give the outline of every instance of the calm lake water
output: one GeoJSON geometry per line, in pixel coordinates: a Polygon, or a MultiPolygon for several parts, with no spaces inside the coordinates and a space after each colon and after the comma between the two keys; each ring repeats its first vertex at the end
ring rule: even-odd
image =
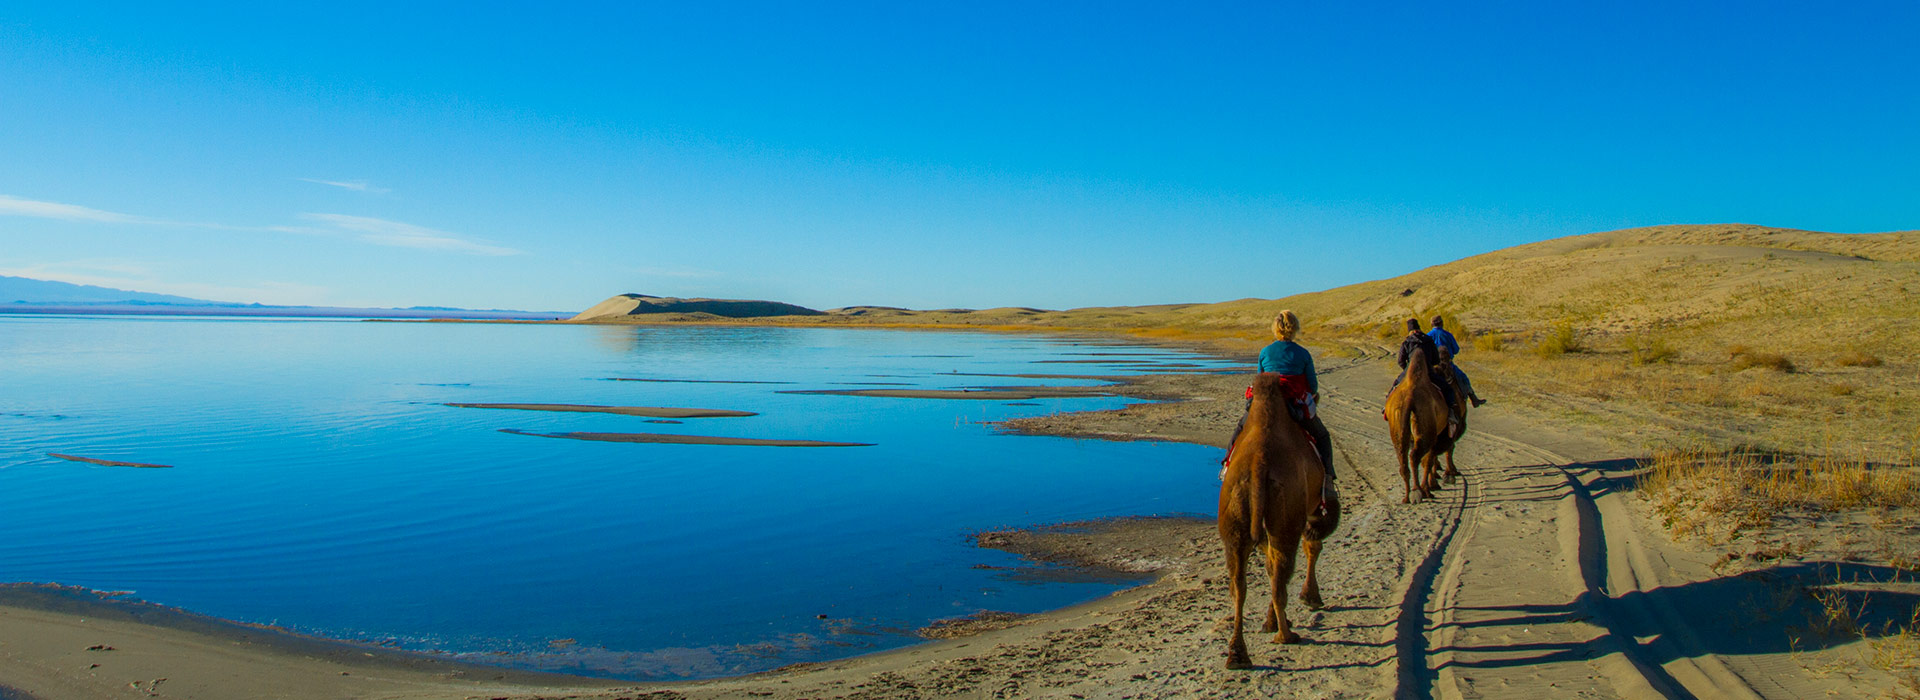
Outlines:
{"type": "Polygon", "coordinates": [[[695,677],[747,672],[913,644],[913,628],[982,609],[1035,612],[1101,596],[1127,583],[1057,576],[966,540],[974,531],[1119,515],[1213,512],[1219,450],[1182,444],[1120,443],[1000,434],[987,420],[1125,405],[1122,398],[1036,399],[1028,402],[910,399],[776,393],[793,390],[1092,383],[952,374],[1126,374],[1152,365],[1085,363],[1144,360],[1222,366],[1207,358],[1066,339],[980,333],[780,328],[657,328],[114,317],[0,317],[0,581],[51,582],[133,592],[142,599],[236,620],[283,625],[307,633],[465,655],[490,663],[635,678],[695,677]],[[501,429],[662,433],[876,443],[870,447],[799,448],[585,442],[502,433],[501,429]],[[661,423],[633,416],[453,408],[447,402],[530,402],[735,409],[761,415],[661,423]],[[107,467],[54,459],[48,453],[171,465],[171,470],[107,467]],[[773,383],[610,382],[615,377],[773,383]]]}

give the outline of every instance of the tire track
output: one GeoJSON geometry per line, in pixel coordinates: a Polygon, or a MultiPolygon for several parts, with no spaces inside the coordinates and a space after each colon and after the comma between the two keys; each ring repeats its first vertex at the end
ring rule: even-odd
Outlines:
{"type": "MultiPolygon", "coordinates": [[[[1585,654],[1614,696],[1626,698],[1760,698],[1718,658],[1707,653],[1680,617],[1651,596],[1621,594],[1660,587],[1658,570],[1639,541],[1620,494],[1597,494],[1603,475],[1547,448],[1482,429],[1464,438],[1459,489],[1444,489],[1434,503],[1442,507],[1426,555],[1400,580],[1401,598],[1390,633],[1397,661],[1382,685],[1393,698],[1475,698],[1483,694],[1461,671],[1473,650],[1461,648],[1463,578],[1483,520],[1481,510],[1491,499],[1551,501],[1555,507],[1535,512],[1533,525],[1544,528],[1559,551],[1555,556],[1565,573],[1557,587],[1569,598],[1560,644],[1563,661],[1585,654]],[[1632,630],[1661,630],[1647,643],[1634,638],[1632,630]],[[1511,453],[1508,460],[1487,459],[1488,454],[1503,449],[1511,453]]],[[[1387,444],[1378,417],[1383,401],[1356,396],[1366,388],[1340,392],[1331,412],[1341,414],[1340,442],[1371,446],[1387,444]]],[[[1375,365],[1387,353],[1363,351],[1363,357],[1327,369],[1325,375],[1375,365]]],[[[1360,474],[1383,500],[1390,497],[1350,456],[1344,454],[1351,473],[1360,474]]],[[[1478,562],[1480,569],[1500,563],[1478,562]]]]}
{"type": "Polygon", "coordinates": [[[1605,495],[1594,494],[1606,479],[1600,470],[1543,447],[1490,432],[1480,432],[1480,438],[1535,457],[1563,481],[1565,492],[1554,514],[1563,558],[1570,555],[1580,589],[1575,606],[1606,633],[1593,644],[1604,654],[1594,659],[1623,698],[1732,698],[1758,700],[1761,696],[1717,656],[1708,652],[1680,614],[1657,596],[1637,595],[1663,586],[1657,569],[1640,541],[1621,494],[1608,485],[1605,495]],[[1637,640],[1633,630],[1660,630],[1648,643],[1637,640]]]}

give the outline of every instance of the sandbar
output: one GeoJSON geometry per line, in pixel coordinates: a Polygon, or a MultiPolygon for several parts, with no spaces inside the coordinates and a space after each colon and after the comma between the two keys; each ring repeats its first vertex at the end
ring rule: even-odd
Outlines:
{"type": "Polygon", "coordinates": [[[1006,387],[1000,388],[939,389],[879,389],[857,390],[793,390],[776,392],[786,394],[831,395],[894,398],[994,400],[1024,400],[1038,398],[1088,397],[1109,396],[1114,394],[1094,388],[1054,387],[1006,387]]]}
{"type": "Polygon", "coordinates": [[[742,446],[797,447],[848,447],[873,446],[875,443],[841,442],[787,439],[771,439],[648,433],[563,432],[559,433],[541,433],[501,428],[500,432],[519,435],[592,441],[636,443],[719,445],[742,446]]]}
{"type": "Polygon", "coordinates": [[[607,379],[611,381],[645,382],[658,383],[685,383],[708,384],[791,384],[795,382],[787,381],[730,380],[707,380],[652,378],[638,378],[612,377],[607,379]]]}
{"type": "Polygon", "coordinates": [[[445,403],[446,406],[468,408],[525,410],[537,411],[601,413],[658,418],[750,417],[759,414],[752,412],[717,409],[662,407],[584,405],[576,404],[509,403],[445,403]]]}
{"type": "Polygon", "coordinates": [[[172,465],[107,460],[59,453],[48,453],[48,456],[70,461],[86,463],[104,466],[139,468],[172,468],[172,465]]]}

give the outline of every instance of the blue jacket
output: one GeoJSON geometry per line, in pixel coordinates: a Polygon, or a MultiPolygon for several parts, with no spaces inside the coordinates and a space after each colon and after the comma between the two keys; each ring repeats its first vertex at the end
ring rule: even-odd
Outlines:
{"type": "Polygon", "coordinates": [[[1436,327],[1429,330],[1427,334],[1434,342],[1438,348],[1445,348],[1451,356],[1457,356],[1460,351],[1460,347],[1452,334],[1444,329],[1436,327]]]}
{"type": "Polygon", "coordinates": [[[1277,341],[1263,348],[1259,356],[1259,371],[1290,375],[1305,376],[1309,390],[1317,394],[1317,379],[1311,355],[1303,346],[1290,341],[1277,341]]]}

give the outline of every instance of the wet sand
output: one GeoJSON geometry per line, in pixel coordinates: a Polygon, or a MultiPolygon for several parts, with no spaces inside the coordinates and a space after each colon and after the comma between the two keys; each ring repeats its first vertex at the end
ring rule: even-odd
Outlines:
{"type": "Polygon", "coordinates": [[[534,411],[599,413],[658,418],[748,417],[759,415],[753,412],[717,409],[661,407],[618,406],[530,403],[445,403],[446,406],[465,408],[522,410],[534,411]]]}

